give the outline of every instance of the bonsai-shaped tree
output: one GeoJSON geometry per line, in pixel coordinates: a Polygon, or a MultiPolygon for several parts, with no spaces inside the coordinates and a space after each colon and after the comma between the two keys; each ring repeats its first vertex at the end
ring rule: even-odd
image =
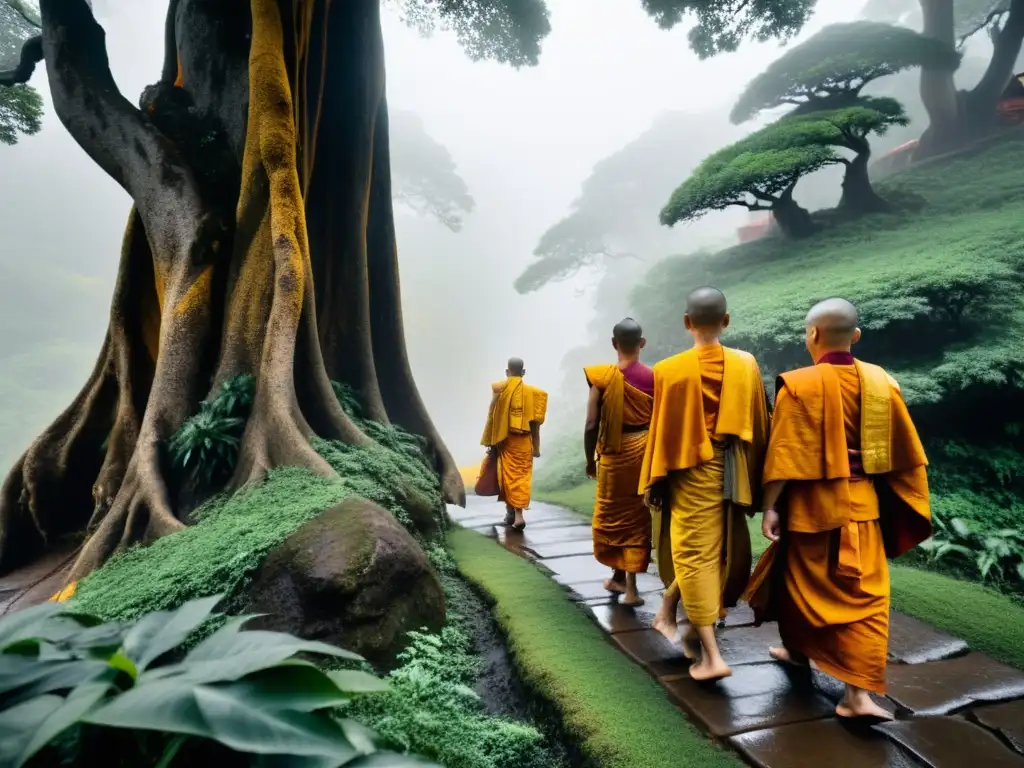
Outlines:
{"type": "Polygon", "coordinates": [[[953,78],[954,71],[942,66],[927,65],[922,68],[921,83],[921,97],[929,117],[929,126],[922,136],[916,157],[926,157],[952,150],[991,132],[996,126],[996,107],[1011,78],[1024,41],[1024,0],[920,0],[923,22],[923,34],[947,45],[961,45],[969,38],[983,29],[987,30],[993,46],[988,65],[981,79],[970,90],[958,91],[953,78]]]}
{"type": "MultiPolygon", "coordinates": [[[[121,549],[182,529],[189,510],[165,469],[163,446],[209,395],[237,376],[252,376],[255,391],[228,489],[243,487],[277,466],[298,466],[326,475],[334,472],[310,444],[314,436],[361,445],[372,441],[341,408],[332,380],[357,393],[363,418],[396,424],[426,438],[448,502],[464,500],[463,482],[417,391],[406,352],[398,277],[380,0],[169,0],[162,71],[135,105],[120,93],[109,68],[103,33],[87,0],[41,0],[29,10],[37,30],[22,46],[15,70],[3,72],[3,85],[27,83],[37,63],[44,60],[54,111],[78,145],[133,198],[111,308],[109,328],[95,367],[78,396],[17,461],[0,491],[0,570],[33,559],[66,534],[89,534],[69,577],[76,581],[121,549]]],[[[520,65],[534,63],[550,24],[543,0],[408,0],[401,5],[410,21],[451,27],[472,56],[520,65]]],[[[809,2],[708,3],[703,0],[660,0],[648,8],[665,25],[695,13],[699,24],[729,21],[728,35],[715,26],[703,36],[732,46],[741,37],[796,30],[806,17],[809,2]]]]}
{"type": "Polygon", "coordinates": [[[795,129],[800,125],[800,134],[808,143],[845,149],[854,153],[852,158],[837,156],[837,161],[845,166],[842,195],[839,208],[852,216],[888,210],[890,206],[873,190],[868,173],[871,151],[868,135],[883,134],[893,125],[907,125],[907,118],[901,105],[894,98],[858,98],[853,105],[841,108],[791,116],[785,120],[795,129]]]}
{"type": "Polygon", "coordinates": [[[681,221],[692,221],[711,211],[738,205],[752,211],[769,211],[785,236],[796,238],[808,236],[816,230],[808,212],[793,200],[793,191],[799,179],[828,165],[839,163],[841,159],[827,142],[816,140],[818,126],[784,118],[707,157],[684,183],[677,188],[660,214],[661,223],[670,227],[681,221]]]}
{"type": "Polygon", "coordinates": [[[753,118],[763,111],[786,106],[795,106],[802,112],[843,107],[855,102],[861,89],[871,81],[909,68],[927,65],[954,70],[959,65],[960,55],[954,47],[904,27],[869,21],[858,21],[827,26],[806,41],[791,48],[749,83],[729,115],[733,123],[741,123],[753,118]]]}

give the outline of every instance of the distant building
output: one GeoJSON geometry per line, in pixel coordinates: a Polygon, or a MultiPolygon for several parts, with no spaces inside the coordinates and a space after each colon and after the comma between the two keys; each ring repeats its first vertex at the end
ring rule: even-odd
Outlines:
{"type": "Polygon", "coordinates": [[[758,240],[772,233],[776,226],[773,218],[770,212],[764,211],[750,211],[749,216],[749,223],[743,226],[739,227],[737,231],[740,243],[745,243],[758,240]]]}

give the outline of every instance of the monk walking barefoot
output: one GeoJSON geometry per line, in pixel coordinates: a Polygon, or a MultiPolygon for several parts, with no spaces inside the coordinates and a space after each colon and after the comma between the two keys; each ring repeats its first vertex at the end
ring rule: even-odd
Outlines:
{"type": "Polygon", "coordinates": [[[668,589],[656,626],[665,635],[675,624],[675,597],[669,584],[676,583],[689,624],[681,639],[686,655],[701,658],[690,671],[697,680],[719,679],[732,674],[719,653],[714,626],[736,602],[750,574],[751,551],[744,510],[754,510],[760,490],[758,482],[768,435],[767,403],[757,364],[752,355],[722,346],[720,336],[730,323],[724,295],[718,289],[707,287],[694,290],[687,299],[685,325],[694,338],[694,348],[654,365],[654,399],[649,438],[642,468],[640,489],[647,494],[658,530],[658,569],[668,589]],[[663,548],[666,530],[672,565],[671,573],[664,565],[663,548]]]}
{"type": "Polygon", "coordinates": [[[622,604],[636,607],[644,603],[637,590],[636,575],[646,571],[650,563],[651,537],[651,518],[638,487],[653,402],[653,371],[638,360],[645,343],[640,324],[627,317],[613,328],[612,345],[618,357],[616,364],[588,366],[584,370],[589,387],[584,443],[587,476],[597,481],[592,527],[595,559],[613,569],[613,576],[604,582],[605,590],[623,595],[622,604]]]}
{"type": "Polygon", "coordinates": [[[857,311],[849,301],[832,298],[813,307],[806,318],[806,345],[816,365],[779,376],[771,438],[764,470],[763,533],[772,543],[757,565],[746,594],[759,622],[777,619],[784,647],[769,651],[776,660],[812,666],[845,683],[845,693],[835,712],[840,717],[892,718],[870,695],[885,693],[890,587],[886,556],[898,556],[930,536],[931,531],[925,454],[896,382],[882,369],[855,359],[850,350],[861,336],[857,311]]]}
{"type": "Polygon", "coordinates": [[[540,456],[540,427],[546,418],[547,393],[522,381],[526,372],[523,360],[510,357],[506,371],[506,380],[492,385],[492,398],[481,443],[497,456],[498,500],[506,504],[505,524],[522,531],[527,526],[522,512],[529,506],[532,480],[533,458],[540,456]]]}

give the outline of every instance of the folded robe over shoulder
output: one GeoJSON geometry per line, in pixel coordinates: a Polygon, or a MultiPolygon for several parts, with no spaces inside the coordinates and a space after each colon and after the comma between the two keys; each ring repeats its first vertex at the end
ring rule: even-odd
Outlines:
{"type": "Polygon", "coordinates": [[[525,383],[521,377],[510,377],[503,382],[492,384],[492,391],[497,395],[489,413],[481,441],[482,445],[496,450],[499,491],[498,498],[516,509],[524,509],[529,505],[532,481],[533,447],[530,423],[543,424],[546,414],[548,397],[546,392],[525,383]]]}
{"type": "Polygon", "coordinates": [[[762,555],[744,597],[754,610],[757,622],[778,620],[785,645],[817,661],[822,670],[843,681],[882,693],[888,629],[889,585],[885,556],[896,557],[927,538],[931,532],[925,453],[895,381],[883,369],[851,359],[852,365],[821,364],[779,376],[771,436],[764,472],[764,483],[787,481],[785,491],[777,506],[784,523],[783,537],[762,555]],[[850,458],[849,449],[859,450],[859,462],[850,458]]]}
{"type": "Polygon", "coordinates": [[[595,558],[604,565],[631,573],[646,572],[650,560],[651,538],[651,518],[638,487],[653,402],[652,395],[631,384],[617,364],[590,366],[584,369],[588,384],[601,392],[600,418],[598,432],[598,458],[597,488],[592,526],[595,558]]]}

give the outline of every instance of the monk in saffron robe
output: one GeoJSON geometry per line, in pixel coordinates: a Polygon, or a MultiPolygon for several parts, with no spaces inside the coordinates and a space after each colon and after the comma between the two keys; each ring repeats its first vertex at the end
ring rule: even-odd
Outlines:
{"type": "Polygon", "coordinates": [[[615,364],[589,366],[583,369],[590,387],[584,441],[587,476],[598,481],[592,525],[595,558],[614,572],[604,585],[609,592],[624,594],[623,604],[636,607],[644,603],[637,591],[636,574],[646,572],[650,562],[651,538],[651,515],[638,488],[653,403],[653,371],[639,360],[640,351],[645,345],[641,327],[633,318],[626,318],[613,328],[612,344],[619,359],[615,364]]]}
{"type": "Polygon", "coordinates": [[[532,480],[533,459],[540,456],[540,428],[546,417],[548,393],[523,382],[526,371],[521,358],[511,358],[508,362],[505,381],[492,384],[492,397],[486,424],[481,442],[496,460],[499,491],[498,500],[506,504],[505,523],[521,531],[526,525],[523,512],[529,506],[532,480]]]}
{"type": "Polygon", "coordinates": [[[724,295],[717,288],[707,287],[694,290],[687,299],[685,325],[694,338],[694,348],[654,365],[654,403],[640,486],[660,523],[659,537],[667,530],[671,553],[672,573],[659,561],[659,572],[669,588],[654,626],[667,636],[678,640],[676,623],[677,597],[667,579],[673,577],[690,625],[681,637],[685,654],[700,661],[691,667],[690,676],[697,680],[720,679],[732,674],[719,653],[714,627],[728,607],[734,606],[750,575],[751,549],[745,514],[753,514],[759,495],[759,481],[769,426],[767,402],[757,363],[751,354],[721,346],[720,337],[730,320],[724,295]]]}
{"type": "Polygon", "coordinates": [[[759,621],[778,619],[783,647],[770,650],[776,660],[816,667],[845,684],[845,693],[835,712],[841,717],[891,717],[871,699],[870,692],[884,693],[890,602],[890,586],[886,556],[898,556],[930,536],[931,528],[925,454],[897,384],[882,368],[853,359],[850,347],[860,339],[857,309],[844,299],[829,299],[812,308],[806,319],[806,345],[815,365],[779,376],[771,437],[764,471],[763,534],[773,542],[760,561],[746,593],[759,621]]]}

